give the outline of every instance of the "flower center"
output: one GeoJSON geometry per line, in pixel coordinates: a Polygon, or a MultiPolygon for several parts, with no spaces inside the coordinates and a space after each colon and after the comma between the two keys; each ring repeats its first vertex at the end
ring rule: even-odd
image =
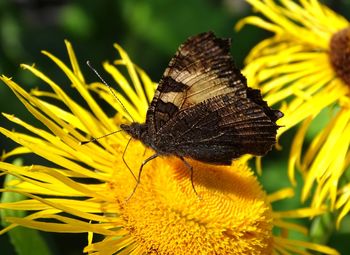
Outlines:
{"type": "Polygon", "coordinates": [[[245,163],[236,162],[231,166],[216,166],[190,160],[189,161],[194,170],[194,179],[196,188],[202,198],[200,201],[194,193],[189,177],[190,173],[187,167],[179,159],[167,157],[168,158],[159,158],[149,163],[148,167],[143,174],[142,181],[132,198],[125,204],[125,198],[130,192],[130,188],[124,188],[119,185],[125,185],[125,178],[119,183],[118,179],[114,178],[116,195],[121,195],[120,200],[121,207],[120,212],[123,217],[125,229],[146,254],[234,254],[238,255],[249,254],[259,255],[266,254],[272,254],[273,245],[272,228],[273,224],[272,215],[272,210],[264,192],[261,188],[257,180],[245,163]]]}
{"type": "Polygon", "coordinates": [[[337,75],[348,85],[350,85],[350,27],[349,27],[335,33],[331,39],[330,44],[330,59],[331,63],[334,68],[337,75]]]}

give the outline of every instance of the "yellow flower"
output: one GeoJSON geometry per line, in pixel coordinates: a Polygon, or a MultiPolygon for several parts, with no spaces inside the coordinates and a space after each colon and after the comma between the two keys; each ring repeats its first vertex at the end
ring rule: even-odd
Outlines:
{"type": "MultiPolygon", "coordinates": [[[[5,154],[3,159],[27,153],[34,153],[51,162],[50,166],[40,165],[20,166],[0,161],[1,173],[17,176],[1,192],[17,192],[26,196],[27,200],[0,204],[0,208],[29,211],[25,218],[9,217],[5,219],[12,224],[0,232],[4,233],[19,225],[46,231],[72,233],[88,233],[89,242],[83,251],[93,254],[175,254],[310,254],[304,250],[314,250],[329,254],[339,254],[331,248],[302,241],[290,240],[286,234],[290,230],[306,233],[304,228],[286,221],[287,218],[309,217],[321,214],[323,210],[306,209],[284,212],[273,212],[270,202],[291,196],[290,189],[267,197],[243,158],[234,162],[231,166],[214,166],[190,160],[190,164],[194,167],[194,184],[201,199],[197,197],[193,190],[188,169],[181,161],[173,157],[162,157],[151,161],[145,168],[140,184],[131,198],[126,200],[135,186],[135,181],[122,159],[123,152],[130,168],[136,176],[140,163],[153,153],[138,141],[132,141],[124,151],[129,138],[122,131],[99,140],[95,143],[79,144],[88,138],[101,136],[116,131],[121,123],[131,121],[130,117],[118,103],[105,85],[97,82],[88,84],[85,80],[70,44],[66,42],[71,64],[70,68],[48,52],[43,52],[60,68],[84,100],[81,106],[67,95],[68,85],[57,84],[33,66],[21,65],[50,86],[52,92],[34,90],[29,94],[5,75],[1,79],[16,95],[30,112],[43,124],[43,128],[35,127],[9,114],[3,114],[7,119],[27,129],[30,134],[0,128],[0,132],[19,144],[18,148],[5,154]],[[111,117],[107,116],[93,98],[91,92],[96,93],[118,113],[111,117]],[[272,235],[273,227],[280,229],[280,234],[272,235]],[[95,235],[100,235],[99,241],[94,241],[95,235]]],[[[104,67],[112,76],[122,91],[114,91],[134,120],[143,122],[149,102],[153,95],[155,85],[142,70],[134,65],[120,46],[114,45],[122,57],[112,65],[105,62],[104,67]],[[122,76],[121,67],[125,67],[129,77],[122,76]]]]}
{"type": "Polygon", "coordinates": [[[329,200],[331,209],[340,209],[337,225],[350,210],[349,189],[339,183],[349,165],[350,125],[350,102],[349,98],[350,72],[350,28],[347,20],[326,7],[315,0],[302,0],[299,4],[289,0],[280,1],[280,5],[270,0],[259,1],[255,0],[248,0],[255,10],[261,13],[265,18],[254,16],[248,17],[238,22],[237,29],[246,24],[251,24],[273,32],[274,36],[259,43],[250,53],[246,60],[246,66],[244,72],[251,85],[260,87],[267,101],[272,104],[283,102],[282,106],[285,116],[281,122],[284,127],[280,129],[279,135],[297,124],[301,124],[292,145],[288,170],[291,181],[295,184],[295,168],[299,168],[305,181],[302,192],[303,202],[313,193],[312,206],[318,208],[329,200]],[[305,152],[302,149],[309,126],[323,110],[329,111],[330,122],[319,131],[305,152]]]}

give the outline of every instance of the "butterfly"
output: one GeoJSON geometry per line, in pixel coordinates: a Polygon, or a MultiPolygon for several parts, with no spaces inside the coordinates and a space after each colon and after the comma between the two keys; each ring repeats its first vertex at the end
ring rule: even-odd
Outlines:
{"type": "Polygon", "coordinates": [[[140,168],[138,179],[139,183],[143,166],[151,160],[159,156],[174,155],[181,159],[191,171],[191,179],[193,188],[193,172],[192,168],[185,158],[190,158],[207,163],[225,165],[230,165],[232,160],[246,154],[251,154],[261,156],[266,154],[276,142],[276,132],[279,127],[275,122],[283,116],[282,112],[271,109],[263,99],[259,90],[248,87],[246,79],[235,66],[230,53],[231,40],[227,39],[217,38],[211,31],[190,37],[179,48],[166,69],[159,83],[147,112],[145,123],[122,124],[121,129],[128,133],[131,137],[139,140],[145,145],[153,149],[155,153],[143,162],[140,168]]]}

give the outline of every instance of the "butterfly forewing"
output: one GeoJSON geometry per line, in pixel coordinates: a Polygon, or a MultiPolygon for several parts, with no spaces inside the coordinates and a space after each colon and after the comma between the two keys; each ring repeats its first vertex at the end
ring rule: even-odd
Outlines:
{"type": "Polygon", "coordinates": [[[217,38],[212,32],[207,32],[190,38],[180,47],[170,63],[159,83],[159,85],[149,109],[146,122],[152,128],[151,132],[155,132],[177,112],[188,108],[206,100],[211,97],[222,95],[244,96],[247,88],[245,79],[234,65],[229,52],[230,46],[230,40],[217,38]]]}

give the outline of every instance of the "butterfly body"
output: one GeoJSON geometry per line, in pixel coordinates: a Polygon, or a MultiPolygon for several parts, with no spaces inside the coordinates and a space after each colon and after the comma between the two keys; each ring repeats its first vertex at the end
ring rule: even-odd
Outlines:
{"type": "Polygon", "coordinates": [[[182,44],[173,58],[160,81],[152,101],[148,110],[145,124],[134,123],[120,126],[134,138],[139,140],[156,151],[156,155],[174,155],[181,158],[188,157],[208,163],[230,165],[233,158],[237,158],[244,154],[265,155],[276,142],[276,134],[278,126],[275,121],[284,115],[280,111],[271,109],[262,98],[259,90],[252,89],[247,86],[246,79],[235,66],[229,52],[230,46],[230,40],[217,38],[212,32],[206,32],[190,38],[182,44]]]}

